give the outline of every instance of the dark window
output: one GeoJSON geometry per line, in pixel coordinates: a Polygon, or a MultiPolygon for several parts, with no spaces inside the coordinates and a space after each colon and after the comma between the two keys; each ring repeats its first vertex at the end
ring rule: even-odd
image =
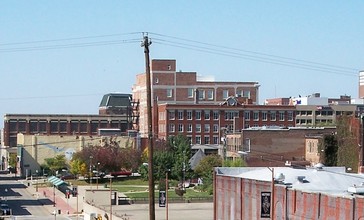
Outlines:
{"type": "Polygon", "coordinates": [[[46,126],[47,122],[45,121],[39,121],[39,133],[45,133],[46,131],[46,126]]]}
{"type": "Polygon", "coordinates": [[[9,126],[10,132],[17,132],[17,121],[15,120],[10,120],[9,122],[9,126]]]}
{"type": "Polygon", "coordinates": [[[29,122],[30,132],[30,133],[34,134],[38,133],[38,121],[34,120],[32,120],[29,122]]]}
{"type": "Polygon", "coordinates": [[[51,119],[50,125],[51,133],[58,133],[58,121],[52,120],[51,119]]]}
{"type": "Polygon", "coordinates": [[[98,123],[100,122],[96,121],[92,121],[91,124],[91,131],[93,134],[97,134],[98,125],[100,125],[98,123]]]}
{"type": "Polygon", "coordinates": [[[108,121],[102,120],[104,121],[100,121],[100,128],[107,128],[108,126],[108,121]]]}
{"type": "Polygon", "coordinates": [[[87,121],[81,121],[80,124],[80,133],[87,133],[87,121]]]}
{"type": "Polygon", "coordinates": [[[67,131],[67,121],[60,121],[59,126],[59,131],[62,133],[66,133],[67,131]]]}
{"type": "Polygon", "coordinates": [[[74,133],[78,133],[79,131],[79,122],[77,121],[71,121],[71,132],[74,133]]]}
{"type": "Polygon", "coordinates": [[[21,132],[25,132],[26,130],[26,121],[19,121],[18,124],[18,131],[21,132]]]}

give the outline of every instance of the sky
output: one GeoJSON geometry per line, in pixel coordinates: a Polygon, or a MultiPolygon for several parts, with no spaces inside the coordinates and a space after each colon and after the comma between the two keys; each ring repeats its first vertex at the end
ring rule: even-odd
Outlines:
{"type": "Polygon", "coordinates": [[[2,0],[0,5],[0,128],[3,128],[3,115],[8,114],[98,114],[98,107],[103,95],[112,92],[130,93],[137,74],[145,71],[144,53],[141,43],[144,34],[151,38],[150,59],[175,59],[177,63],[177,70],[197,72],[200,76],[214,76],[216,81],[233,81],[256,82],[260,84],[259,103],[268,98],[304,96],[319,92],[322,97],[338,97],[342,95],[349,95],[353,98],[358,98],[358,72],[364,69],[364,18],[363,13],[364,1],[315,0],[299,1],[282,0],[272,1],[255,0],[205,1],[194,0],[174,1],[110,0],[104,1],[88,0],[66,0],[60,1],[38,0],[2,0]]]}

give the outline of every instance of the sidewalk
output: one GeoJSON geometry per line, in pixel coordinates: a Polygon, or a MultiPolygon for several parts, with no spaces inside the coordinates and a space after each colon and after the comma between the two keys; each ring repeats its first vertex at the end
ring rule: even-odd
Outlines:
{"type": "Polygon", "coordinates": [[[81,215],[83,211],[83,202],[85,190],[89,186],[78,186],[78,195],[74,197],[72,195],[67,199],[65,195],[60,191],[56,188],[52,187],[37,187],[33,185],[31,180],[21,180],[26,187],[27,185],[27,189],[43,206],[43,207],[47,208],[50,214],[57,213],[55,214],[59,215],[73,216],[78,214],[81,215]]]}

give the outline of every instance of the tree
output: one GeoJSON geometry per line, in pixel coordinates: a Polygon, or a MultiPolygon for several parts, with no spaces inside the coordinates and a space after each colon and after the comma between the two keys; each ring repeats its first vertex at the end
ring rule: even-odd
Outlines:
{"type": "Polygon", "coordinates": [[[50,171],[54,174],[56,174],[57,171],[61,171],[62,169],[67,168],[67,165],[65,155],[58,155],[53,158],[46,158],[45,161],[45,166],[49,168],[50,171]]]}
{"type": "Polygon", "coordinates": [[[338,146],[337,155],[337,166],[344,166],[352,169],[352,172],[357,172],[358,165],[359,161],[359,157],[358,157],[360,149],[359,150],[357,134],[361,135],[360,134],[360,130],[358,126],[356,128],[352,121],[357,121],[357,119],[351,116],[343,115],[338,118],[337,123],[337,142],[338,146]]]}
{"type": "Polygon", "coordinates": [[[105,136],[98,144],[94,145],[90,145],[85,147],[80,151],[74,154],[72,160],[72,165],[74,165],[73,172],[84,172],[78,167],[82,161],[84,167],[89,168],[96,169],[96,164],[98,164],[97,169],[108,172],[115,171],[119,171],[122,169],[133,170],[137,170],[141,162],[141,151],[131,148],[128,143],[123,147],[119,146],[119,143],[115,137],[106,138],[105,136]],[[79,162],[73,162],[77,160],[81,161],[79,162]]]}
{"type": "Polygon", "coordinates": [[[322,162],[327,166],[337,166],[337,152],[338,148],[337,141],[335,135],[331,134],[333,135],[324,135],[323,139],[319,144],[319,152],[323,152],[323,158],[321,158],[322,162]]]}
{"type": "Polygon", "coordinates": [[[203,184],[201,188],[204,191],[208,191],[211,195],[213,191],[212,185],[213,181],[213,168],[222,166],[223,161],[221,157],[221,156],[213,154],[207,156],[202,159],[196,167],[195,169],[195,173],[200,177],[203,179],[203,184]]]}
{"type": "Polygon", "coordinates": [[[223,162],[223,166],[226,167],[245,167],[247,166],[246,161],[241,158],[236,158],[233,160],[224,160],[223,162]]]}

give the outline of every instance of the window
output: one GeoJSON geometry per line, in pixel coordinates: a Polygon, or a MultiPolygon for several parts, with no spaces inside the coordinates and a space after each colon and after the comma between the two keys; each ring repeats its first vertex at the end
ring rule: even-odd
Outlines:
{"type": "Polygon", "coordinates": [[[218,124],[214,124],[213,127],[213,131],[214,133],[218,133],[219,129],[219,128],[218,124]]]}
{"type": "Polygon", "coordinates": [[[246,120],[250,120],[250,111],[244,111],[244,119],[246,120]]]}
{"type": "Polygon", "coordinates": [[[213,118],[214,120],[218,120],[219,118],[219,112],[217,111],[213,111],[213,118]]]}
{"type": "Polygon", "coordinates": [[[244,92],[243,90],[243,97],[250,98],[250,91],[249,90],[245,90],[244,92]]]}
{"type": "Polygon", "coordinates": [[[219,137],[217,136],[213,136],[213,144],[219,144],[219,137]]]}
{"type": "Polygon", "coordinates": [[[169,132],[175,132],[175,125],[173,124],[169,124],[169,132]]]}
{"type": "Polygon", "coordinates": [[[270,120],[272,121],[276,121],[276,112],[275,111],[271,111],[271,116],[270,120]]]}
{"type": "Polygon", "coordinates": [[[168,116],[169,120],[175,120],[175,111],[173,110],[169,110],[168,112],[168,116]]]}
{"type": "Polygon", "coordinates": [[[254,121],[258,121],[259,119],[259,112],[258,111],[254,111],[253,114],[253,119],[254,121]]]}
{"type": "Polygon", "coordinates": [[[268,113],[265,111],[263,111],[262,114],[262,121],[267,121],[267,117],[268,113]]]}
{"type": "Polygon", "coordinates": [[[210,131],[210,124],[205,124],[204,127],[204,131],[205,133],[209,133],[210,131]]]}
{"type": "Polygon", "coordinates": [[[229,97],[229,91],[227,90],[223,90],[223,99],[225,99],[229,97]]]}
{"type": "Polygon", "coordinates": [[[195,139],[196,140],[196,144],[201,144],[201,136],[196,136],[195,139]]]}
{"type": "Polygon", "coordinates": [[[194,96],[194,89],[192,88],[188,88],[188,98],[193,98],[194,96]]]}
{"type": "Polygon", "coordinates": [[[225,120],[233,120],[234,118],[239,116],[239,112],[237,111],[225,111],[225,120]]]}
{"type": "Polygon", "coordinates": [[[187,113],[187,120],[192,120],[192,110],[188,110],[187,113]]]}
{"type": "Polygon", "coordinates": [[[201,111],[196,111],[195,114],[196,114],[195,117],[196,120],[201,120],[201,111]]]}
{"type": "Polygon", "coordinates": [[[178,124],[178,132],[183,132],[183,124],[178,124]]]}
{"type": "Polygon", "coordinates": [[[172,94],[172,89],[166,89],[168,99],[169,98],[171,98],[173,93],[172,94]]]}
{"type": "Polygon", "coordinates": [[[288,114],[288,121],[293,121],[293,111],[288,111],[287,116],[288,114]]]}
{"type": "Polygon", "coordinates": [[[188,124],[187,127],[187,132],[191,133],[192,131],[192,124],[188,124]]]}
{"type": "Polygon", "coordinates": [[[242,97],[242,93],[243,94],[242,90],[236,90],[236,97],[242,97]]]}
{"type": "Polygon", "coordinates": [[[196,133],[200,133],[201,131],[201,124],[196,124],[196,133]]]}
{"type": "Polygon", "coordinates": [[[209,110],[205,110],[204,113],[204,119],[206,120],[210,120],[210,111],[209,110]]]}
{"type": "Polygon", "coordinates": [[[207,99],[209,100],[213,100],[214,98],[213,90],[209,89],[208,91],[207,89],[207,99]]]}
{"type": "Polygon", "coordinates": [[[204,144],[210,144],[210,137],[209,136],[205,136],[204,139],[204,144]]]}
{"type": "Polygon", "coordinates": [[[62,133],[66,133],[67,131],[67,121],[63,121],[63,120],[59,122],[59,131],[62,133]]]}
{"type": "Polygon", "coordinates": [[[205,99],[205,91],[203,90],[198,90],[198,96],[199,100],[201,100],[205,99]]]}
{"type": "Polygon", "coordinates": [[[279,119],[280,121],[284,121],[285,119],[285,112],[281,111],[279,113],[279,119]]]}
{"type": "Polygon", "coordinates": [[[51,133],[58,133],[58,120],[51,120],[50,123],[50,127],[51,133]]]}
{"type": "Polygon", "coordinates": [[[178,120],[183,120],[183,112],[184,114],[183,110],[179,110],[181,111],[178,111],[178,120]]]}

